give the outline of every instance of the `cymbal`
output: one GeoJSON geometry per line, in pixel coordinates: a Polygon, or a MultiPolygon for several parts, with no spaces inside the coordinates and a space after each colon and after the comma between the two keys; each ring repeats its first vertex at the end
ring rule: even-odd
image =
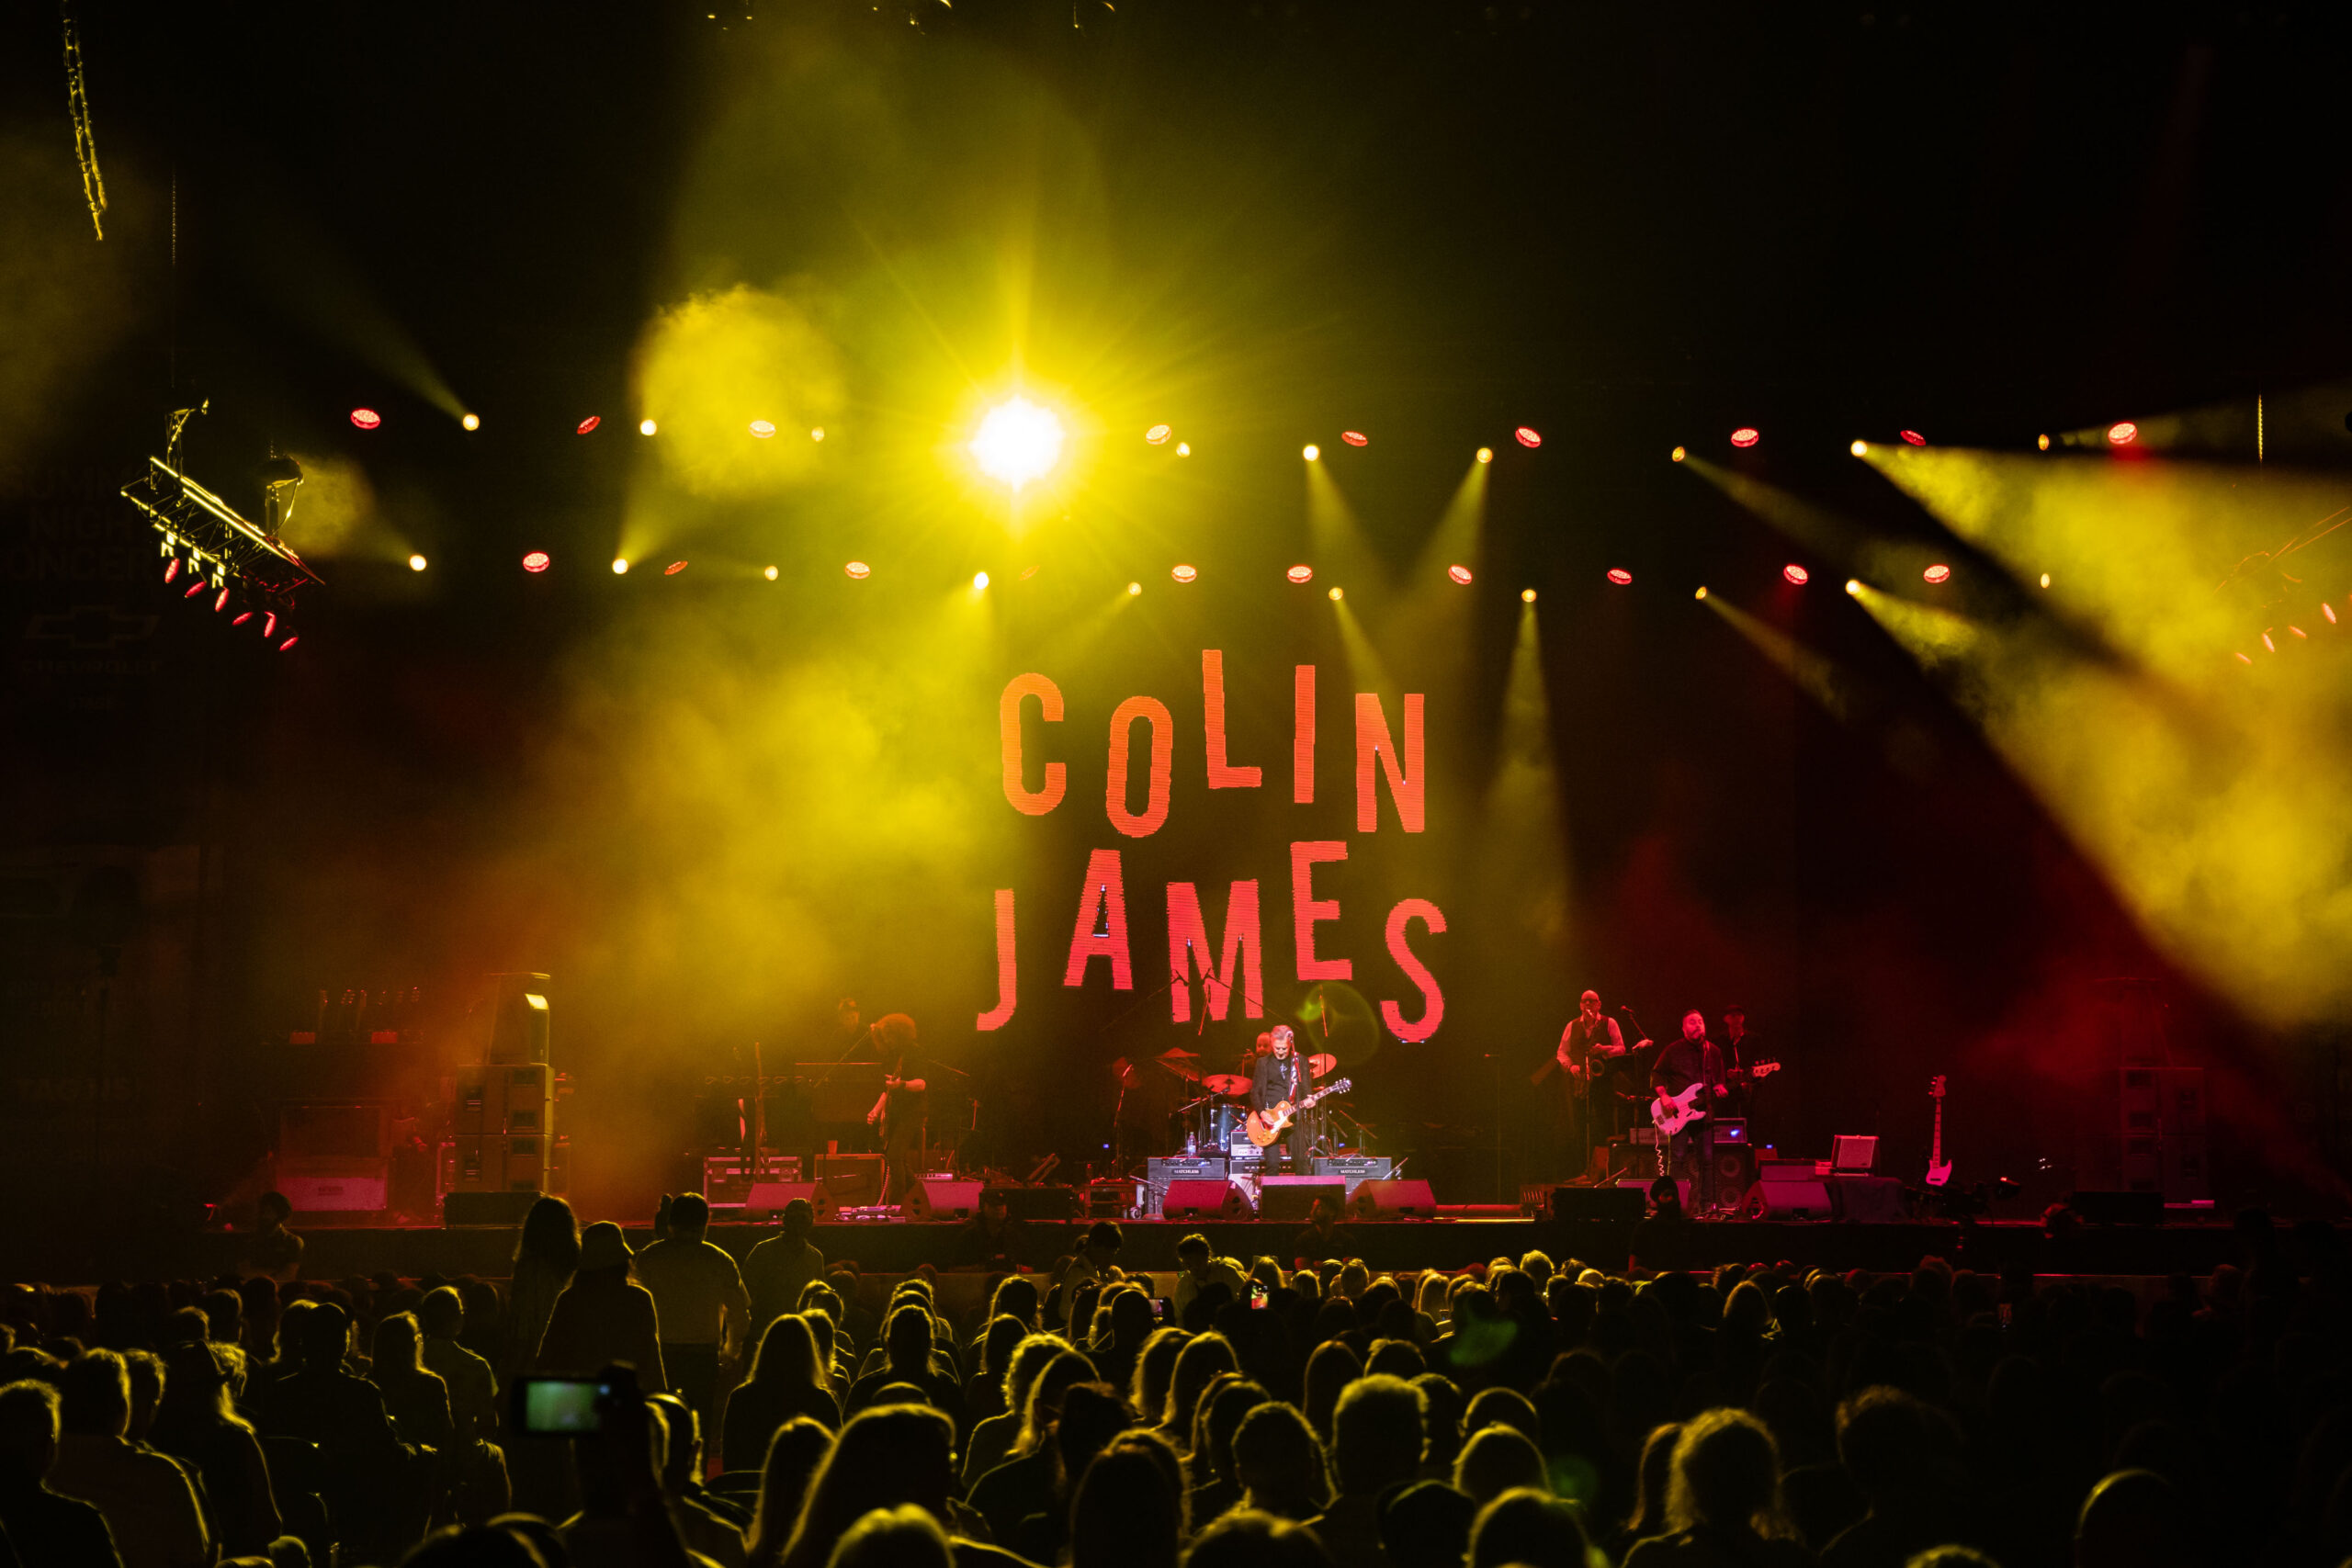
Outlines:
{"type": "Polygon", "coordinates": [[[1339,1065],[1337,1056],[1329,1053],[1320,1053],[1308,1055],[1307,1062],[1314,1077],[1320,1078],[1334,1071],[1339,1065]]]}
{"type": "Polygon", "coordinates": [[[1229,1097],[1238,1097],[1248,1093],[1251,1088],[1251,1079],[1246,1076],[1232,1074],[1210,1074],[1199,1079],[1204,1088],[1214,1093],[1229,1097]]]}
{"type": "Polygon", "coordinates": [[[1174,1046],[1159,1054],[1162,1059],[1176,1058],[1197,1059],[1197,1055],[1179,1046],[1174,1046]]]}
{"type": "Polygon", "coordinates": [[[1190,1062],[1179,1060],[1171,1060],[1164,1056],[1159,1059],[1158,1064],[1182,1079],[1198,1082],[1203,1076],[1198,1066],[1190,1062]]]}

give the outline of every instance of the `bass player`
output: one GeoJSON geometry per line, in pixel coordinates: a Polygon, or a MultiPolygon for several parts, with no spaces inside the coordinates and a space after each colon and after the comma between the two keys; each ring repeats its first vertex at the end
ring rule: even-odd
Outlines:
{"type": "MultiPolygon", "coordinates": [[[[1305,1058],[1297,1052],[1293,1030],[1286,1024],[1277,1024],[1271,1032],[1271,1049],[1258,1056],[1251,1074],[1250,1108],[1271,1119],[1278,1106],[1301,1100],[1309,1084],[1305,1058]]],[[[1305,1135],[1295,1122],[1283,1139],[1266,1149],[1264,1169],[1269,1172],[1293,1169],[1289,1145],[1290,1137],[1305,1135]]]]}
{"type": "Polygon", "coordinates": [[[1682,1020],[1682,1038],[1661,1050],[1650,1072],[1654,1121],[1678,1114],[1680,1099],[1696,1086],[1702,1086],[1690,1106],[1702,1115],[1670,1136],[1665,1173],[1680,1177],[1687,1173],[1695,1197],[1694,1211],[1702,1213],[1715,1207],[1712,1117],[1728,1092],[1722,1053],[1707,1036],[1705,1016],[1693,1009],[1682,1020]]]}

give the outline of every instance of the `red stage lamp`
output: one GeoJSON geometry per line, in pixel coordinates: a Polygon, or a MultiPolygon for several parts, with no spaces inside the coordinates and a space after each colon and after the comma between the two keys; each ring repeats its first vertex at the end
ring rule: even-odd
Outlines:
{"type": "Polygon", "coordinates": [[[1521,426],[1515,429],[1515,437],[1521,446],[1532,449],[1541,447],[1542,438],[1539,433],[1531,427],[1521,426]]]}
{"type": "Polygon", "coordinates": [[[206,584],[199,579],[192,583],[183,595],[184,599],[193,598],[204,591],[206,584]]]}
{"type": "Polygon", "coordinates": [[[382,422],[381,415],[372,409],[365,407],[359,407],[352,410],[349,415],[350,422],[357,428],[366,431],[371,431],[379,427],[382,422]]]}
{"type": "Polygon", "coordinates": [[[175,556],[167,564],[164,573],[163,581],[167,583],[174,582],[180,571],[182,562],[175,556]]]}
{"type": "Polygon", "coordinates": [[[861,560],[851,560],[844,567],[845,575],[854,580],[863,581],[870,575],[871,569],[868,564],[861,560]]]}
{"type": "Polygon", "coordinates": [[[2276,646],[2269,632],[2266,630],[2262,636],[2261,639],[2267,650],[2276,653],[2276,646]]]}
{"type": "Polygon", "coordinates": [[[547,552],[535,550],[526,554],[522,560],[523,569],[528,573],[542,573],[548,570],[552,559],[547,552]]]}
{"type": "Polygon", "coordinates": [[[266,639],[274,637],[277,620],[275,612],[265,613],[264,622],[261,635],[266,639]]]}
{"type": "Polygon", "coordinates": [[[1157,446],[1166,443],[1172,434],[1172,426],[1164,423],[1151,426],[1145,434],[1144,439],[1149,444],[1157,446]]]}
{"type": "Polygon", "coordinates": [[[1760,433],[1755,428],[1743,426],[1731,433],[1730,442],[1735,447],[1745,448],[1752,447],[1758,444],[1760,438],[1760,433]]]}
{"type": "Polygon", "coordinates": [[[2290,624],[2288,629],[2294,635],[2300,638],[2308,638],[2308,635],[2299,626],[2290,624]]]}
{"type": "Polygon", "coordinates": [[[1456,585],[1467,585],[1472,582],[1474,575],[1472,570],[1464,565],[1454,564],[1448,567],[1447,575],[1456,585]]]}
{"type": "Polygon", "coordinates": [[[1289,581],[1297,584],[1304,584],[1311,581],[1314,575],[1314,569],[1308,564],[1302,563],[1295,565],[1288,569],[1285,574],[1289,581]]]}
{"type": "Polygon", "coordinates": [[[216,614],[226,610],[230,598],[230,590],[224,586],[219,592],[214,600],[213,608],[216,614]]]}
{"type": "Polygon", "coordinates": [[[238,616],[233,618],[232,623],[232,626],[241,626],[253,618],[253,612],[248,611],[241,613],[238,616]]]}
{"type": "Polygon", "coordinates": [[[2245,653],[2240,651],[2233,654],[2239,660],[2249,665],[2254,661],[2245,653]]]}
{"type": "Polygon", "coordinates": [[[681,559],[673,562],[664,569],[664,576],[673,576],[685,569],[689,563],[685,560],[681,559]]]}
{"type": "Polygon", "coordinates": [[[1368,445],[1368,436],[1357,431],[1349,430],[1341,432],[1341,439],[1348,445],[1360,447],[1368,445]]]}
{"type": "Polygon", "coordinates": [[[595,430],[601,423],[600,416],[593,414],[580,422],[576,428],[576,433],[584,435],[595,430]]]}
{"type": "Polygon", "coordinates": [[[1809,582],[1809,572],[1805,567],[1792,563],[1784,567],[1782,574],[1785,581],[1792,585],[1802,586],[1809,582]]]}
{"type": "Polygon", "coordinates": [[[2326,619],[2332,624],[2337,624],[2337,616],[2331,604],[2324,603],[2322,608],[2326,619]]]}
{"type": "Polygon", "coordinates": [[[2107,435],[2110,443],[2116,446],[2126,446],[2134,442],[2139,433],[2135,423],[2123,421],[2115,423],[2109,428],[2107,435]]]}
{"type": "Polygon", "coordinates": [[[1923,446],[1927,445],[1926,438],[1920,433],[1908,429],[1904,429],[1898,432],[1901,439],[1911,446],[1923,446]]]}
{"type": "Polygon", "coordinates": [[[1627,570],[1620,568],[1611,568],[1606,572],[1607,580],[1611,583],[1620,586],[1630,585],[1633,581],[1632,573],[1627,570]]]}
{"type": "Polygon", "coordinates": [[[1197,579],[1197,570],[1190,564],[1178,564],[1171,569],[1171,577],[1177,583],[1192,583],[1197,579]]]}
{"type": "Polygon", "coordinates": [[[299,635],[288,637],[278,645],[278,651],[282,652],[288,651],[296,646],[300,639],[299,635]]]}
{"type": "Polygon", "coordinates": [[[1942,563],[1934,563],[1926,568],[1923,572],[1923,581],[1931,585],[1944,583],[1951,577],[1951,570],[1949,565],[1942,563]]]}

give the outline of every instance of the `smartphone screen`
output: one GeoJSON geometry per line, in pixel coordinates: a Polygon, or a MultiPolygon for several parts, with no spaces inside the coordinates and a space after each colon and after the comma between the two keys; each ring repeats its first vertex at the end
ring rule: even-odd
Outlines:
{"type": "Polygon", "coordinates": [[[517,1430],[527,1436],[565,1437],[591,1436],[603,1430],[603,1404],[613,1393],[611,1385],[601,1379],[527,1375],[515,1381],[514,1391],[517,1430]]]}

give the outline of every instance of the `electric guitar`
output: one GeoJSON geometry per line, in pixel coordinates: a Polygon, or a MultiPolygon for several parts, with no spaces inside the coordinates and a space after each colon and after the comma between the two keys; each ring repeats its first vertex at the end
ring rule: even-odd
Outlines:
{"type": "Polygon", "coordinates": [[[1928,1187],[1940,1189],[1950,1181],[1953,1164],[1944,1159],[1941,1145],[1941,1126],[1943,1104],[1947,1090],[1947,1077],[1943,1074],[1931,1077],[1930,1095],[1934,1104],[1934,1128],[1932,1150],[1925,1180],[1928,1187]]]}
{"type": "Polygon", "coordinates": [[[1678,1096],[1654,1095],[1649,1111],[1659,1136],[1671,1137],[1691,1123],[1704,1119],[1709,1113],[1711,1100],[1709,1086],[1703,1079],[1693,1083],[1678,1096]]]}
{"type": "Polygon", "coordinates": [[[1350,1079],[1342,1078],[1333,1083],[1317,1089],[1295,1103],[1286,1100],[1265,1111],[1252,1111],[1246,1121],[1246,1134],[1254,1146],[1263,1149],[1278,1140],[1298,1112],[1310,1108],[1325,1098],[1348,1091],[1351,1086],[1350,1079]]]}

